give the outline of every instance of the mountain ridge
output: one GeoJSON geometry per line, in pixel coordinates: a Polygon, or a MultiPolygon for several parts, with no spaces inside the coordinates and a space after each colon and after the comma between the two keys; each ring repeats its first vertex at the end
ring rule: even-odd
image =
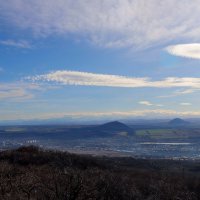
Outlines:
{"type": "Polygon", "coordinates": [[[128,126],[125,124],[118,121],[114,121],[110,122],[100,125],[96,127],[98,130],[105,131],[125,131],[130,132],[132,129],[128,126]]]}
{"type": "Polygon", "coordinates": [[[191,123],[180,118],[175,118],[168,122],[169,125],[179,126],[182,125],[187,125],[191,123]]]}

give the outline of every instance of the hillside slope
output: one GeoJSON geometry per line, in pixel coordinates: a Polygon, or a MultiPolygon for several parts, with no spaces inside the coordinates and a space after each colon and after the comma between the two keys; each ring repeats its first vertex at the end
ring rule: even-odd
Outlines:
{"type": "Polygon", "coordinates": [[[130,200],[134,199],[141,200],[153,199],[164,200],[178,199],[185,200],[197,200],[200,194],[199,163],[195,164],[186,162],[159,160],[148,160],[128,158],[116,158],[98,157],[70,154],[66,152],[43,150],[36,147],[22,147],[18,149],[0,152],[0,199],[17,200],[33,199],[72,200],[99,199],[106,200],[110,199],[115,200],[130,200]],[[195,171],[194,176],[191,174],[191,170],[195,171]],[[190,171],[190,175],[186,172],[190,171]]]}

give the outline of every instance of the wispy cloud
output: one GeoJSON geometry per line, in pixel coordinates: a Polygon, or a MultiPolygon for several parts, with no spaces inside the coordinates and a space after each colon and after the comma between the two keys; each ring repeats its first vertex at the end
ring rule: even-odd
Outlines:
{"type": "Polygon", "coordinates": [[[28,41],[24,40],[16,40],[18,41],[12,40],[1,40],[0,43],[1,45],[10,46],[14,47],[19,48],[29,49],[33,47],[32,46],[28,41]]]}
{"type": "Polygon", "coordinates": [[[138,87],[145,86],[146,82],[149,79],[145,78],[130,78],[121,76],[111,75],[99,74],[83,72],[75,71],[56,71],[51,73],[43,75],[40,75],[32,77],[25,78],[34,81],[40,81],[55,82],[66,85],[78,85],[93,86],[97,86],[118,87],[138,87]]]}
{"type": "Polygon", "coordinates": [[[176,95],[182,95],[189,94],[199,91],[199,89],[188,89],[184,90],[180,90],[175,92],[176,95]]]}
{"type": "Polygon", "coordinates": [[[7,118],[0,115],[0,119],[8,120],[12,119],[13,120],[17,119],[17,120],[21,119],[25,120],[36,119],[55,119],[64,117],[78,120],[79,119],[107,119],[117,119],[139,117],[146,118],[150,118],[155,117],[153,118],[183,117],[200,117],[200,111],[178,111],[174,110],[156,109],[149,109],[147,110],[143,110],[125,111],[99,112],[76,112],[68,113],[70,112],[48,113],[40,113],[34,114],[32,113],[24,115],[24,114],[18,112],[17,114],[13,113],[10,114],[12,115],[7,115],[7,118]]]}
{"type": "Polygon", "coordinates": [[[182,106],[191,106],[193,104],[184,102],[179,104],[182,106]]]}
{"type": "Polygon", "coordinates": [[[142,105],[149,106],[155,106],[162,107],[164,105],[160,104],[155,104],[148,101],[139,101],[138,103],[142,105]]]}
{"type": "Polygon", "coordinates": [[[169,46],[166,49],[166,51],[171,54],[177,56],[185,57],[187,58],[200,59],[200,43],[195,43],[193,44],[181,44],[169,46]]]}
{"type": "Polygon", "coordinates": [[[56,117],[68,116],[87,117],[91,116],[101,117],[111,116],[124,117],[128,117],[151,116],[149,117],[156,116],[165,116],[163,117],[170,116],[186,116],[184,117],[191,116],[200,116],[200,111],[185,111],[185,112],[173,110],[157,109],[150,109],[148,110],[138,110],[130,111],[124,112],[126,111],[119,112],[121,111],[105,112],[89,112],[71,113],[58,113],[58,116],[56,117]]]}
{"type": "Polygon", "coordinates": [[[35,34],[43,36],[54,35],[64,35],[73,34],[78,37],[82,36],[93,43],[105,47],[117,48],[134,46],[138,48],[145,48],[151,46],[155,46],[159,44],[165,44],[170,41],[177,40],[199,41],[200,30],[199,23],[199,12],[200,14],[199,0],[186,0],[182,1],[172,0],[165,0],[164,2],[160,2],[160,0],[113,0],[105,1],[95,0],[91,1],[85,0],[57,0],[36,0],[32,1],[20,0],[7,0],[1,2],[1,7],[0,18],[21,29],[30,30],[35,34]]]}
{"type": "Polygon", "coordinates": [[[33,98],[34,96],[32,92],[33,91],[41,90],[40,86],[36,84],[24,83],[0,83],[0,100],[10,99],[11,100],[24,100],[33,98]]]}
{"type": "Polygon", "coordinates": [[[145,77],[140,78],[134,77],[130,77],[113,75],[99,74],[83,72],[75,71],[57,71],[46,74],[30,77],[24,78],[35,82],[38,81],[42,81],[62,84],[65,85],[73,85],[94,86],[117,87],[135,88],[144,87],[166,88],[177,87],[195,89],[200,89],[200,78],[186,77],[178,78],[180,77],[168,77],[164,79],[160,80],[156,80],[154,81],[149,78],[145,77]]]}
{"type": "Polygon", "coordinates": [[[139,104],[147,106],[153,106],[153,104],[148,101],[140,101],[139,104]]]}
{"type": "Polygon", "coordinates": [[[199,89],[197,88],[193,89],[195,88],[190,89],[178,90],[172,93],[173,94],[166,95],[158,96],[158,98],[167,98],[174,97],[178,96],[191,94],[199,91],[200,89],[199,87],[199,89]]]}

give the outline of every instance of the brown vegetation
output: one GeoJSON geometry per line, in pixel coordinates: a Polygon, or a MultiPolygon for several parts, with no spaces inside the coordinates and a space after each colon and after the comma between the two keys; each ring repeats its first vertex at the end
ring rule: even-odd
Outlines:
{"type": "Polygon", "coordinates": [[[36,147],[23,147],[16,150],[5,151],[0,153],[0,199],[5,200],[31,199],[52,200],[85,200],[89,199],[100,200],[158,200],[195,200],[200,199],[200,179],[197,172],[189,172],[188,168],[186,172],[180,163],[164,161],[137,160],[129,158],[110,158],[102,157],[96,158],[88,156],[70,154],[65,152],[43,150],[36,147]],[[170,168],[173,164],[174,168],[170,168]]]}

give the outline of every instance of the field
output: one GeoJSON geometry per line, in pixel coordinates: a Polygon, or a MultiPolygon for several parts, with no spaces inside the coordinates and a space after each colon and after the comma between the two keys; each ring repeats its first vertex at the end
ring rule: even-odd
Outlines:
{"type": "Polygon", "coordinates": [[[143,125],[139,126],[133,126],[130,128],[115,122],[113,126],[113,123],[102,126],[14,126],[0,127],[0,149],[11,149],[30,144],[39,146],[45,148],[64,150],[75,152],[88,152],[94,154],[109,155],[115,153],[134,157],[157,158],[173,158],[196,159],[200,160],[200,128],[192,126],[183,127],[151,126],[147,126],[143,125]]]}
{"type": "Polygon", "coordinates": [[[136,136],[140,137],[144,137],[154,139],[185,139],[193,137],[199,137],[200,135],[200,130],[198,129],[173,129],[168,129],[162,128],[164,129],[146,129],[136,130],[136,136]]]}

